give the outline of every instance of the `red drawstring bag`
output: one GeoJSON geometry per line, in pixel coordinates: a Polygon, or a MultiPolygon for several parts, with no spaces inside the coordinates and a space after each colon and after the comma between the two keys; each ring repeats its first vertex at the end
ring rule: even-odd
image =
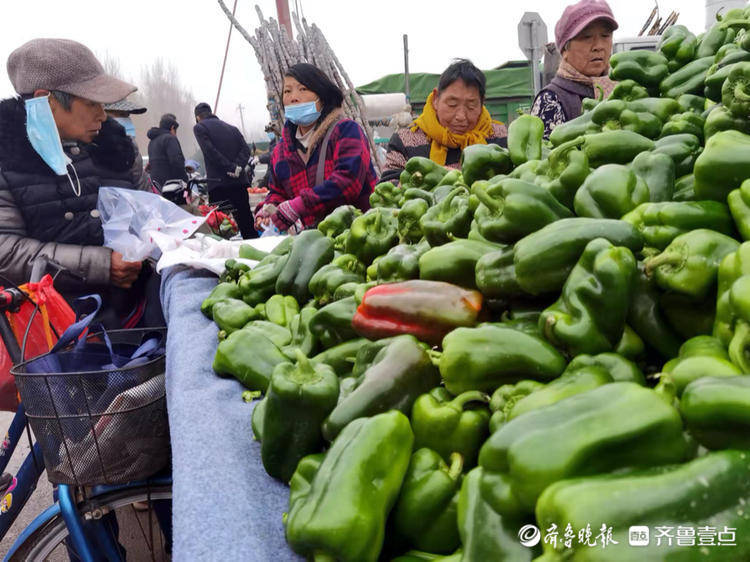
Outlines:
{"type": "MultiPolygon", "coordinates": [[[[24,359],[29,359],[47,353],[53,346],[57,340],[55,333],[62,334],[67,327],[75,322],[75,313],[61,295],[54,289],[52,277],[46,274],[39,283],[26,283],[19,288],[30,297],[32,302],[25,300],[17,312],[6,314],[20,347],[27,327],[37,302],[40,308],[34,317],[27,339],[24,359]]],[[[12,361],[5,347],[0,340],[0,411],[16,411],[19,401],[14,379],[10,372],[12,361]]]]}

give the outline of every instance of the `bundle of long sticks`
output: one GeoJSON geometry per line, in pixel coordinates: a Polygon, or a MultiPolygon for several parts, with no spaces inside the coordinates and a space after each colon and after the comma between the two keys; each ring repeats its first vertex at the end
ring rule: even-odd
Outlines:
{"type": "Polygon", "coordinates": [[[355,89],[346,71],[326,39],[322,31],[314,24],[309,25],[304,17],[300,19],[297,13],[293,12],[292,16],[296,30],[296,39],[291,39],[285,28],[273,18],[266,20],[259,7],[255,6],[260,22],[253,36],[240,24],[222,0],[217,0],[221,8],[238,32],[250,43],[254,50],[264,76],[268,100],[267,106],[271,120],[276,126],[277,131],[281,131],[284,123],[282,98],[284,74],[290,66],[302,62],[313,64],[326,74],[344,93],[343,109],[346,116],[358,122],[363,128],[368,138],[373,163],[377,171],[380,171],[375,149],[374,135],[367,119],[364,102],[355,89]]]}

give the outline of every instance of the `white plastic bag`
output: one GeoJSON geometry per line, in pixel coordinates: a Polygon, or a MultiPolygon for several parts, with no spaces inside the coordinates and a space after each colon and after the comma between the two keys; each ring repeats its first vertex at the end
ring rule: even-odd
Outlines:
{"type": "Polygon", "coordinates": [[[161,253],[153,238],[154,233],[177,240],[187,239],[205,222],[206,218],[193,215],[155,193],[112,187],[100,187],[99,191],[97,207],[101,217],[104,236],[104,245],[122,254],[125,261],[141,261],[149,257],[157,259],[161,253]]]}

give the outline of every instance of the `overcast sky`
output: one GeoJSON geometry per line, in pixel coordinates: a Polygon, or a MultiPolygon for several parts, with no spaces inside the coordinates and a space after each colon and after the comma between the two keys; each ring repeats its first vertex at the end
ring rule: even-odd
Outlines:
{"type": "MultiPolygon", "coordinates": [[[[523,55],[517,45],[517,24],[525,11],[538,11],[547,25],[549,41],[554,40],[554,26],[567,2],[557,0],[495,1],[385,0],[343,2],[328,0],[289,0],[290,10],[298,6],[307,20],[321,28],[355,85],[367,83],[383,75],[403,71],[403,33],[409,34],[410,68],[413,72],[440,72],[456,57],[467,57],[483,69],[493,68],[508,60],[522,59],[523,55]]],[[[142,67],[159,57],[176,65],[182,81],[198,100],[214,104],[228,29],[228,21],[215,0],[62,0],[34,0],[28,3],[5,0],[2,9],[3,29],[0,39],[0,55],[4,61],[11,51],[26,41],[36,37],[60,37],[79,40],[100,55],[107,53],[120,61],[123,73],[137,85],[142,67]]],[[[252,47],[237,33],[233,31],[222,93],[216,113],[222,118],[241,126],[237,105],[243,103],[247,136],[262,136],[262,127],[268,120],[265,89],[261,72],[252,47]]],[[[614,37],[636,36],[654,6],[654,0],[609,0],[620,27],[614,37]]],[[[661,0],[659,4],[664,19],[673,10],[680,10],[679,23],[686,25],[697,34],[705,27],[705,0],[661,0]]],[[[237,18],[251,34],[259,23],[254,6],[259,5],[266,18],[276,15],[275,0],[238,0],[237,18]]],[[[14,93],[6,74],[2,72],[0,95],[6,97],[14,93]]],[[[231,9],[234,0],[224,0],[231,9]]]]}

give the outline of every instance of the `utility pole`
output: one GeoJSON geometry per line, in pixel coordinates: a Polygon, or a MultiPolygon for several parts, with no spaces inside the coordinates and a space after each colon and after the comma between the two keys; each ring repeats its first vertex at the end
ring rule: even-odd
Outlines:
{"type": "Polygon", "coordinates": [[[244,107],[241,103],[239,104],[238,105],[238,109],[240,114],[243,136],[247,141],[247,138],[245,130],[243,112],[244,107]]]}
{"type": "Polygon", "coordinates": [[[289,39],[293,39],[293,33],[289,8],[288,4],[288,0],[276,0],[277,13],[279,24],[284,26],[286,30],[289,39]]]}
{"type": "Polygon", "coordinates": [[[408,35],[403,33],[404,68],[404,92],[406,99],[406,103],[410,105],[410,83],[409,62],[408,39],[408,35]]]}

